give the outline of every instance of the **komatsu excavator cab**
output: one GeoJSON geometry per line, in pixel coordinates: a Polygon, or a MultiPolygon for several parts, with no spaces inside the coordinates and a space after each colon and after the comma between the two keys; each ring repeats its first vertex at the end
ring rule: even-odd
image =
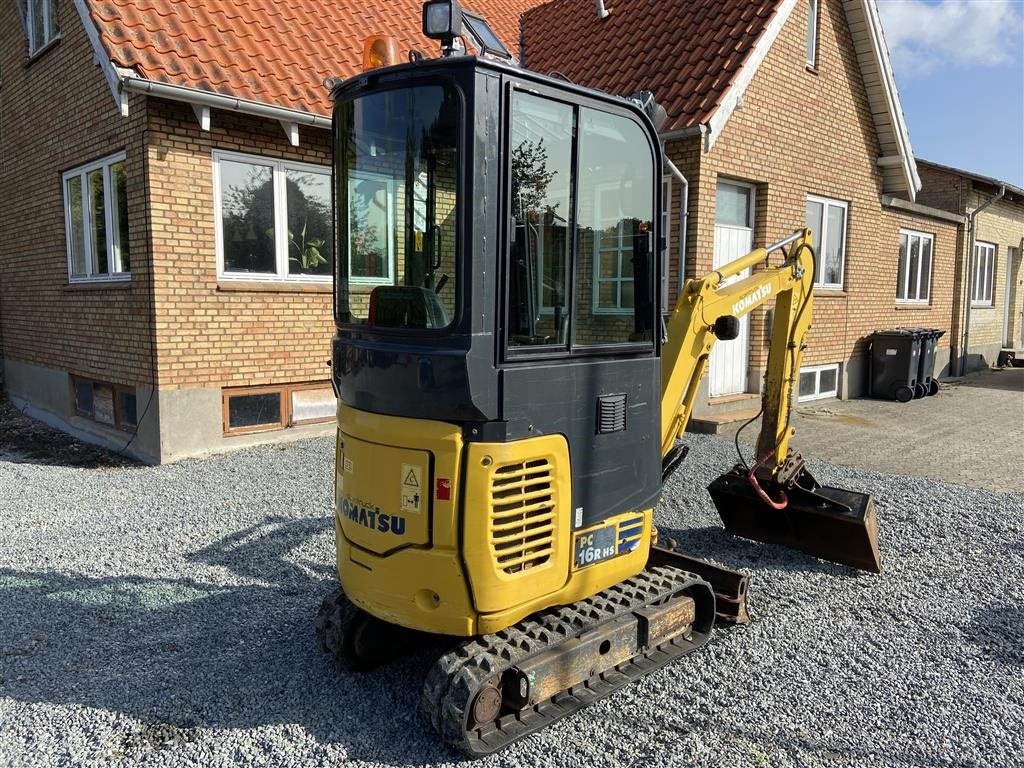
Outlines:
{"type": "Polygon", "coordinates": [[[336,90],[336,123],[338,263],[334,371],[340,399],[339,480],[343,510],[341,534],[355,547],[343,549],[342,571],[370,576],[391,569],[387,557],[409,559],[409,570],[399,569],[409,589],[398,602],[428,609],[408,622],[421,628],[470,634],[531,611],[537,598],[565,587],[573,568],[634,554],[576,591],[591,592],[597,581],[613,584],[647,555],[651,510],[661,492],[659,278],[661,158],[657,134],[638,105],[482,58],[458,56],[368,72],[336,90]],[[414,564],[447,543],[453,574],[465,566],[469,573],[457,599],[428,569],[414,564]],[[361,439],[360,426],[371,421],[380,427],[361,439]]]}

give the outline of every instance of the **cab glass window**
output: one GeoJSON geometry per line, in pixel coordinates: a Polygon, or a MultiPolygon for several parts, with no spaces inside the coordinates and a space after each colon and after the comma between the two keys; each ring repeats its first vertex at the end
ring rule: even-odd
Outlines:
{"type": "Polygon", "coordinates": [[[560,349],[651,342],[654,313],[654,277],[653,238],[655,165],[650,143],[641,126],[628,117],[564,103],[530,93],[513,91],[509,133],[511,225],[508,266],[508,347],[516,348],[560,349]]]}
{"type": "Polygon", "coordinates": [[[446,328],[455,317],[458,266],[456,244],[458,134],[462,106],[453,86],[438,84],[397,89],[369,94],[339,103],[337,114],[337,196],[338,238],[337,310],[339,322],[388,328],[429,329],[446,328]]]}
{"type": "Polygon", "coordinates": [[[577,215],[578,239],[574,339],[576,345],[611,344],[649,340],[653,311],[653,270],[654,168],[649,141],[639,125],[624,117],[582,107],[580,111],[579,172],[577,215]]]}
{"type": "Polygon", "coordinates": [[[510,235],[508,333],[510,346],[565,345],[567,341],[569,266],[571,194],[574,112],[571,106],[525,93],[513,92],[513,115],[510,137],[511,189],[510,196],[513,231],[510,235]]]}

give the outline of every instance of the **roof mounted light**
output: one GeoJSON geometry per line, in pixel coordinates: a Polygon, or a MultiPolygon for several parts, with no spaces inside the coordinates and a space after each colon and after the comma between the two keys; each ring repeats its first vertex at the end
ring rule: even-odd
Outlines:
{"type": "Polygon", "coordinates": [[[394,65],[400,63],[400,55],[398,42],[396,38],[384,35],[371,35],[364,40],[363,55],[363,71],[394,65]]]}
{"type": "Polygon", "coordinates": [[[429,0],[423,4],[422,32],[428,38],[441,41],[444,55],[452,55],[454,40],[463,33],[463,22],[462,9],[458,0],[429,0]]]}

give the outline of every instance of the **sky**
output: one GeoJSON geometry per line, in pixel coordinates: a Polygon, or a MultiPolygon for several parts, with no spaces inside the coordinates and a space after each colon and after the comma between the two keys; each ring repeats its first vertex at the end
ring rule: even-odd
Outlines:
{"type": "Polygon", "coordinates": [[[877,0],[878,7],[915,156],[990,177],[1024,187],[1024,0],[877,0]]]}

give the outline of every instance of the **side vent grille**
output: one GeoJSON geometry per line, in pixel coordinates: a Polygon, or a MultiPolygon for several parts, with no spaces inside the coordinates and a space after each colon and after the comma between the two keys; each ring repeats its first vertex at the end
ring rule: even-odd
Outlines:
{"type": "Polygon", "coordinates": [[[493,471],[491,477],[491,547],[497,566],[507,574],[516,574],[544,564],[553,556],[554,548],[556,499],[553,483],[553,468],[551,462],[545,458],[498,466],[493,471]]]}
{"type": "Polygon", "coordinates": [[[626,427],[626,394],[615,394],[599,396],[597,403],[597,434],[603,434],[624,431],[626,427]]]}

